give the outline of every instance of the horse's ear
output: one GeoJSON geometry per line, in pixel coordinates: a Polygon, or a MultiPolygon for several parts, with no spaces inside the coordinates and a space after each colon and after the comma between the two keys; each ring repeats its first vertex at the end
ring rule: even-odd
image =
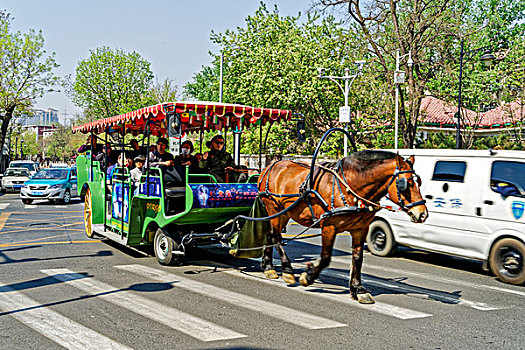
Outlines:
{"type": "Polygon", "coordinates": [[[400,165],[400,161],[402,158],[399,154],[399,152],[397,152],[396,155],[396,166],[399,167],[400,165]]]}
{"type": "Polygon", "coordinates": [[[411,165],[412,165],[412,167],[415,162],[415,155],[411,155],[408,159],[408,163],[409,161],[411,165]]]}

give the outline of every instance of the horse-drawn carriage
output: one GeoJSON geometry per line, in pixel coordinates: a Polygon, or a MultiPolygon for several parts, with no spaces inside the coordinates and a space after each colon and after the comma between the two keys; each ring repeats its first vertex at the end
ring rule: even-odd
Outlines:
{"type": "MultiPolygon", "coordinates": [[[[169,169],[146,165],[145,172],[134,187],[126,167],[117,168],[109,178],[104,164],[96,160],[90,153],[77,157],[78,187],[85,198],[84,216],[86,233],[89,237],[102,236],[128,246],[152,245],[158,261],[162,264],[171,264],[185,255],[185,247],[200,240],[228,240],[233,236],[219,229],[224,228],[232,233],[239,225],[239,219],[246,220],[270,221],[271,229],[266,229],[263,245],[244,249],[256,249],[263,258],[261,265],[267,278],[278,278],[272,263],[273,246],[279,252],[282,262],[282,278],[289,283],[296,283],[291,263],[283,249],[281,231],[291,219],[305,226],[322,228],[322,246],[321,261],[309,264],[299,280],[304,285],[311,284],[329,262],[336,233],[348,231],[352,234],[353,254],[352,278],[350,288],[353,296],[361,302],[374,302],[369,293],[361,284],[360,274],[364,244],[369,225],[376,211],[380,209],[379,200],[386,195],[417,222],[425,221],[427,212],[419,190],[417,178],[412,168],[413,159],[406,161],[395,153],[374,151],[357,152],[333,164],[315,165],[318,146],[311,165],[287,161],[274,162],[262,171],[260,177],[255,175],[242,182],[218,183],[212,175],[190,173],[187,167],[180,176],[171,176],[169,169]],[[252,218],[247,216],[255,203],[264,205],[268,216],[264,218],[252,218]]],[[[201,133],[214,130],[236,130],[291,119],[291,111],[209,102],[177,102],[165,103],[74,127],[73,132],[90,133],[92,139],[98,134],[104,134],[104,143],[108,142],[108,136],[121,143],[116,148],[125,152],[125,134],[143,135],[142,141],[150,145],[150,136],[169,136],[179,138],[185,133],[201,133]]]]}

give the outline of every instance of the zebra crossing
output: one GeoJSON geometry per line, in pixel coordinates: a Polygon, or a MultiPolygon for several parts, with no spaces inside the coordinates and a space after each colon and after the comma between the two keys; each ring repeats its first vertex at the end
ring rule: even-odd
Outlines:
{"type": "MultiPolygon", "coordinates": [[[[250,337],[249,331],[239,331],[205,316],[193,314],[142,296],[127,287],[123,289],[98,280],[90,275],[65,268],[41,269],[41,273],[60,282],[60,286],[66,285],[85,293],[87,297],[93,297],[158,323],[204,344],[215,341],[224,342],[250,337]]],[[[127,273],[145,280],[159,282],[170,286],[174,292],[183,291],[201,295],[216,305],[231,304],[236,309],[244,309],[308,330],[321,331],[325,329],[350,327],[347,323],[295,309],[291,307],[252,296],[185,277],[162,268],[154,268],[138,264],[113,266],[120,273],[127,273]]],[[[16,288],[0,282],[0,317],[11,316],[32,329],[62,346],[72,349],[128,349],[129,345],[123,344],[82,324],[51,309],[52,304],[43,304],[32,299],[16,288]]],[[[248,279],[280,288],[285,288],[298,296],[303,294],[334,303],[334,309],[343,307],[364,309],[368,312],[384,315],[400,320],[407,320],[434,317],[431,313],[401,307],[378,301],[372,305],[363,305],[351,300],[348,293],[331,293],[323,292],[322,287],[316,286],[291,288],[281,281],[261,279],[259,273],[243,272],[215,262],[210,262],[210,266],[222,268],[221,272],[237,278],[248,279]]],[[[463,306],[468,306],[480,311],[490,311],[499,309],[491,306],[467,302],[463,306]]]]}
{"type": "Polygon", "coordinates": [[[4,210],[8,208],[7,207],[11,204],[9,203],[0,203],[0,210],[4,210]]]}

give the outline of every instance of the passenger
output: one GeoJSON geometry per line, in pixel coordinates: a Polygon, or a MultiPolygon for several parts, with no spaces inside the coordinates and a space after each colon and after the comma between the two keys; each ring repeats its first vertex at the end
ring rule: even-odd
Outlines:
{"type": "Polygon", "coordinates": [[[117,163],[111,166],[107,169],[107,174],[110,180],[118,169],[126,168],[129,169],[129,164],[131,163],[127,161],[131,160],[126,158],[124,153],[119,153],[117,163]]]}
{"type": "Polygon", "coordinates": [[[202,161],[203,155],[203,154],[199,152],[195,154],[195,156],[199,162],[202,161]]]}
{"type": "Polygon", "coordinates": [[[93,156],[97,156],[98,154],[103,152],[102,147],[103,149],[102,145],[98,144],[97,143],[97,139],[95,135],[92,139],[92,137],[90,134],[87,139],[85,144],[81,145],[77,152],[79,153],[83,153],[93,148],[95,150],[92,153],[93,156]]]}
{"type": "Polygon", "coordinates": [[[112,150],[111,144],[107,143],[104,147],[104,151],[100,153],[96,156],[96,160],[100,162],[100,166],[107,169],[108,168],[113,165],[117,163],[118,156],[118,152],[112,150]]]}
{"type": "Polygon", "coordinates": [[[174,158],[171,153],[165,152],[169,144],[168,139],[160,137],[157,142],[157,146],[155,151],[149,153],[149,166],[162,166],[160,165],[168,166],[172,166],[174,158]]]}
{"type": "Polygon", "coordinates": [[[128,156],[132,159],[135,159],[137,156],[142,155],[145,157],[146,153],[146,147],[141,147],[136,139],[131,139],[133,140],[130,140],[131,151],[128,152],[128,156]]]}
{"type": "Polygon", "coordinates": [[[134,158],[135,167],[130,172],[130,176],[133,188],[132,193],[137,194],[141,178],[144,173],[143,168],[145,160],[145,158],[142,154],[134,158]]]}
{"type": "Polygon", "coordinates": [[[203,155],[203,159],[206,163],[205,164],[205,168],[207,172],[215,177],[218,182],[226,182],[226,172],[229,172],[233,170],[234,162],[231,154],[224,150],[224,139],[222,135],[215,135],[209,144],[206,144],[210,147],[210,151],[205,152],[203,155]]]}
{"type": "Polygon", "coordinates": [[[175,157],[174,162],[174,166],[189,166],[189,173],[199,173],[199,162],[196,156],[191,154],[194,149],[192,141],[187,140],[182,143],[181,148],[181,154],[175,157]]]}

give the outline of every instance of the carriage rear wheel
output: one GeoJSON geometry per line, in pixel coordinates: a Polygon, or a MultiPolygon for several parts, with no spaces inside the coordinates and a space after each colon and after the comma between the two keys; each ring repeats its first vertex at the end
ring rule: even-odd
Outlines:
{"type": "Polygon", "coordinates": [[[491,251],[489,259],[492,272],[502,281],[511,284],[520,285],[525,283],[525,270],[524,266],[525,248],[525,244],[518,240],[511,238],[504,238],[495,243],[491,251]]]}
{"type": "Polygon", "coordinates": [[[380,220],[376,220],[370,224],[369,228],[369,232],[366,240],[368,248],[372,254],[379,256],[387,256],[391,254],[395,251],[396,244],[390,226],[385,222],[380,220]]]}
{"type": "Polygon", "coordinates": [[[159,263],[163,265],[172,265],[180,261],[180,255],[176,254],[178,250],[179,246],[172,237],[169,236],[163,229],[159,228],[155,233],[154,242],[154,249],[155,255],[159,263]]]}
{"type": "Polygon", "coordinates": [[[92,197],[90,189],[88,188],[85,195],[84,204],[84,222],[86,235],[90,238],[93,238],[94,235],[92,225],[92,197]]]}

